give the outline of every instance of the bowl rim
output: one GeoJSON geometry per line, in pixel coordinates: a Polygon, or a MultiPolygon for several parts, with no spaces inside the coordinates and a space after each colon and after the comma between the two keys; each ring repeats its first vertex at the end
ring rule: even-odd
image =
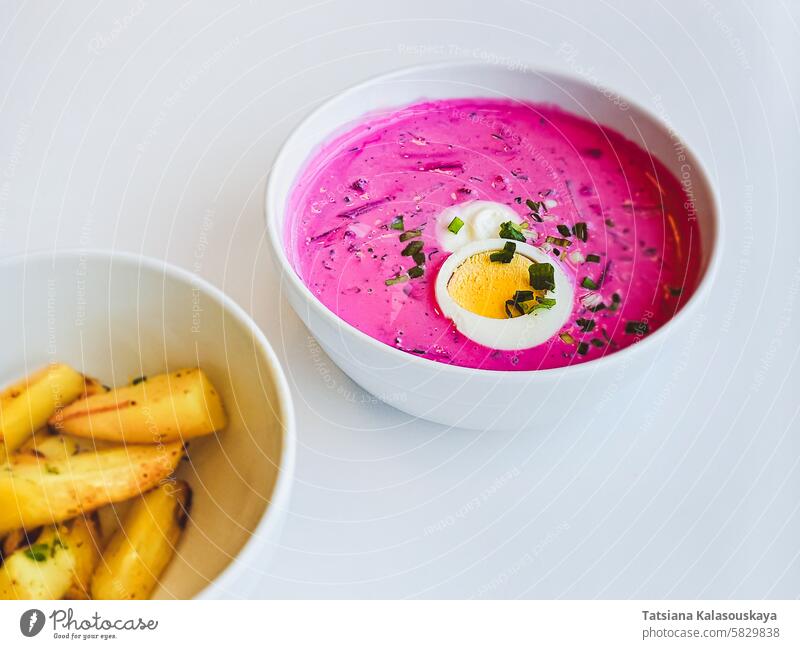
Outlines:
{"type": "Polygon", "coordinates": [[[38,262],[63,258],[67,259],[88,258],[113,263],[117,261],[151,271],[156,271],[198,289],[217,303],[241,325],[251,332],[265,358],[270,369],[278,404],[283,435],[280,458],[276,480],[265,507],[255,527],[239,550],[216,576],[193,595],[191,599],[208,598],[223,594],[236,581],[237,571],[255,563],[263,544],[258,542],[280,532],[283,516],[288,510],[291,488],[294,477],[296,457],[296,417],[290,389],[282,366],[266,336],[251,316],[234,300],[222,290],[196,274],[170,262],[138,253],[90,248],[78,248],[70,247],[54,251],[37,250],[0,257],[0,268],[33,261],[38,262]]]}
{"type": "MultiPolygon", "coordinates": [[[[718,192],[704,164],[689,144],[661,118],[621,93],[616,95],[632,109],[650,121],[666,134],[674,133],[684,147],[687,159],[708,190],[711,226],[710,236],[700,241],[709,248],[709,257],[705,270],[692,295],[658,330],[626,348],[586,362],[559,367],[527,370],[503,370],[469,367],[445,363],[407,353],[371,337],[333,312],[320,301],[301,279],[289,261],[283,243],[283,230],[279,219],[286,207],[278,204],[275,169],[281,166],[288,151],[294,148],[298,133],[311,121],[328,110],[336,103],[372,85],[391,81],[407,75],[458,69],[498,70],[497,64],[467,60],[450,60],[401,67],[371,76],[328,97],[294,126],[279,148],[270,168],[264,196],[265,222],[269,241],[283,275],[303,297],[306,305],[313,307],[315,313],[337,327],[343,328],[364,343],[414,367],[422,369],[429,367],[466,378],[478,374],[525,377],[529,379],[538,375],[553,377],[599,370],[613,363],[619,364],[654,347],[654,341],[661,341],[698,309],[698,305],[705,300],[719,270],[722,256],[722,225],[718,192]]],[[[528,66],[512,72],[580,86],[599,92],[594,85],[577,76],[539,66],[528,66]]]]}

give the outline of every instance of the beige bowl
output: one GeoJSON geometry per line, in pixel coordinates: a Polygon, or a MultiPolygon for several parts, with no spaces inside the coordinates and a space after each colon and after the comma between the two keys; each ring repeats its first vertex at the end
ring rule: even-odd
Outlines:
{"type": "Polygon", "coordinates": [[[265,552],[274,545],[287,503],[295,449],[294,415],[287,383],[270,344],[249,316],[218,289],[184,271],[164,263],[127,254],[69,252],[54,254],[39,253],[0,261],[0,291],[6,316],[0,320],[0,383],[6,383],[52,361],[65,362],[108,383],[125,383],[134,377],[194,366],[202,367],[222,394],[231,423],[216,436],[194,440],[178,475],[190,483],[195,494],[191,519],[176,554],[153,597],[170,598],[241,596],[251,590],[253,577],[263,568],[265,552]]]}

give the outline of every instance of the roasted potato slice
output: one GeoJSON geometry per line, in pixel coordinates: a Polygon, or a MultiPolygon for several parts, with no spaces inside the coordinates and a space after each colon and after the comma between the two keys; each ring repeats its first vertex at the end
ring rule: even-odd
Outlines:
{"type": "Polygon", "coordinates": [[[35,433],[20,446],[16,453],[22,455],[29,455],[49,460],[64,460],[77,454],[80,450],[78,439],[71,436],[52,434],[46,428],[35,433]]]}
{"type": "Polygon", "coordinates": [[[110,388],[106,386],[96,378],[85,376],[84,379],[84,390],[81,396],[85,398],[97,394],[102,394],[110,391],[110,388]]]}
{"type": "Polygon", "coordinates": [[[175,546],[185,525],[191,506],[191,489],[184,481],[163,484],[147,493],[133,504],[123,521],[122,526],[114,535],[105,550],[91,581],[91,594],[94,599],[146,599],[151,595],[162,573],[175,553],[175,546]]]}
{"type": "Polygon", "coordinates": [[[125,500],[152,488],[172,473],[183,455],[182,445],[176,443],[164,445],[130,446],[79,454],[63,460],[48,460],[26,455],[13,455],[4,469],[0,471],[0,535],[18,528],[31,529],[40,525],[63,521],[94,510],[108,503],[125,500]]]}
{"type": "Polygon", "coordinates": [[[142,444],[186,440],[222,429],[227,421],[220,397],[204,372],[197,367],[156,376],[110,392],[96,394],[80,400],[57,412],[50,420],[50,424],[61,432],[83,437],[138,444],[142,444]]]}
{"type": "Polygon", "coordinates": [[[5,389],[0,395],[0,439],[3,443],[5,454],[9,455],[23,443],[25,439],[47,423],[48,419],[60,408],[67,405],[83,393],[85,388],[84,376],[65,364],[52,364],[36,372],[5,389]]]}
{"type": "Polygon", "coordinates": [[[68,527],[64,525],[52,525],[45,528],[35,543],[17,550],[5,560],[0,572],[0,599],[60,599],[68,590],[72,580],[75,563],[75,556],[71,549],[71,539],[68,527]]]}
{"type": "Polygon", "coordinates": [[[70,584],[63,596],[66,599],[90,599],[89,586],[91,577],[96,568],[100,555],[101,536],[98,517],[94,511],[91,515],[81,516],[68,522],[69,530],[69,549],[74,557],[74,562],[70,584]]]}

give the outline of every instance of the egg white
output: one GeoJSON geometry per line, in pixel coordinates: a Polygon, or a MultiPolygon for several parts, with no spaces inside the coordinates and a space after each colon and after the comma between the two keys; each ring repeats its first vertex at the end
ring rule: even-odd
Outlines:
{"type": "Polygon", "coordinates": [[[507,319],[492,318],[476,314],[460,306],[451,296],[447,287],[452,276],[458,267],[473,255],[488,251],[502,250],[508,240],[495,238],[471,242],[458,248],[441,266],[435,282],[435,296],[442,313],[453,322],[458,331],[473,341],[490,348],[507,351],[529,349],[545,342],[560,331],[572,313],[574,291],[572,282],[557,262],[546,253],[528,243],[516,242],[516,253],[540,263],[550,263],[554,268],[555,290],[547,292],[546,297],[556,298],[556,304],[550,309],[538,309],[529,314],[507,319]]]}

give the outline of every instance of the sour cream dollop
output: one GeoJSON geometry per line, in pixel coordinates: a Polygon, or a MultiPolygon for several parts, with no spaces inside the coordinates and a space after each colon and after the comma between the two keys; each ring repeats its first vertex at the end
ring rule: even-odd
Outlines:
{"type": "Polygon", "coordinates": [[[501,203],[490,201],[475,200],[445,208],[438,216],[436,223],[436,234],[438,242],[442,249],[448,252],[454,252],[467,244],[499,237],[498,233],[502,223],[510,221],[519,224],[524,220],[510,207],[501,203]]]}

